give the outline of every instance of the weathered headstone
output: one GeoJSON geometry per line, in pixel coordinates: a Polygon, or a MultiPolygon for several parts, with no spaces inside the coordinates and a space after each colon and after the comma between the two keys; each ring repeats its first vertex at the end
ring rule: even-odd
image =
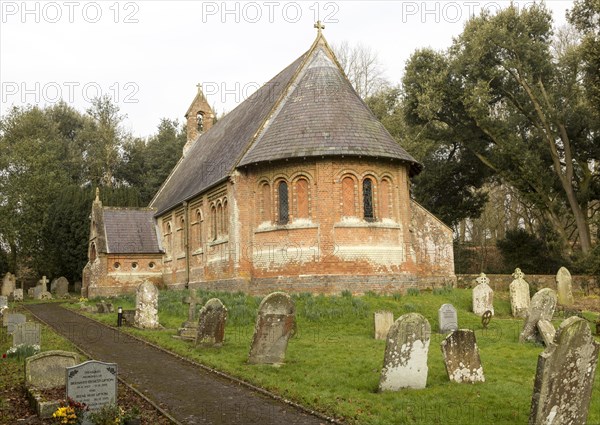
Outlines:
{"type": "Polygon", "coordinates": [[[451,382],[466,383],[484,382],[485,379],[476,340],[475,333],[471,330],[463,330],[457,330],[448,335],[441,343],[441,347],[448,376],[451,382]]]}
{"type": "Polygon", "coordinates": [[[548,320],[539,320],[536,326],[539,334],[546,347],[550,346],[553,342],[555,337],[556,331],[552,323],[548,320]]]}
{"type": "Polygon", "coordinates": [[[387,311],[379,311],[374,313],[374,327],[375,339],[381,340],[385,340],[387,338],[387,334],[392,325],[394,321],[393,312],[387,311]]]}
{"type": "Polygon", "coordinates": [[[438,309],[438,313],[439,333],[446,333],[458,330],[458,323],[457,312],[452,304],[444,304],[438,309]]]}
{"type": "Polygon", "coordinates": [[[0,308],[8,307],[8,297],[6,296],[0,296],[0,308]]]}
{"type": "Polygon", "coordinates": [[[66,369],[66,381],[67,397],[81,403],[85,403],[91,412],[101,409],[104,405],[111,404],[115,404],[117,400],[117,364],[113,363],[108,363],[92,360],[66,369]]]}
{"type": "Polygon", "coordinates": [[[15,325],[13,336],[13,347],[16,347],[20,345],[27,345],[31,346],[34,345],[41,346],[41,325],[36,322],[26,322],[15,325]]]}
{"type": "Polygon", "coordinates": [[[571,306],[574,304],[574,300],[572,292],[572,278],[570,273],[568,269],[564,267],[561,267],[558,272],[556,277],[558,298],[558,303],[565,306],[571,306]]]}
{"type": "Polygon", "coordinates": [[[537,324],[539,320],[551,320],[553,316],[557,300],[556,293],[552,289],[544,288],[539,291],[532,297],[530,306],[524,326],[519,338],[519,342],[531,341],[542,342],[541,336],[537,329],[537,324]]]}
{"type": "Polygon", "coordinates": [[[7,272],[3,279],[1,288],[0,293],[0,295],[8,297],[16,288],[16,279],[14,275],[9,272],[7,272]]]}
{"type": "Polygon", "coordinates": [[[158,290],[152,282],[147,280],[138,286],[136,294],[136,310],[134,322],[134,327],[145,329],[154,329],[160,327],[158,316],[158,290]]]}
{"type": "Polygon", "coordinates": [[[65,376],[66,368],[74,366],[78,363],[79,359],[78,354],[71,352],[56,350],[39,353],[25,359],[25,366],[26,384],[41,389],[46,389],[65,386],[65,376]]]}
{"type": "Polygon", "coordinates": [[[555,343],[547,347],[544,352],[539,355],[531,406],[529,424],[533,425],[560,424],[586,424],[600,346],[594,339],[586,320],[578,317],[570,317],[560,325],[555,339],[555,343]]]}
{"type": "Polygon", "coordinates": [[[68,294],[69,283],[67,279],[65,277],[61,277],[57,279],[56,279],[53,292],[59,298],[63,297],[68,294]]]}
{"type": "Polygon", "coordinates": [[[11,297],[12,301],[16,301],[15,302],[19,301],[23,301],[23,289],[21,288],[16,288],[12,293],[11,297]]]}
{"type": "Polygon", "coordinates": [[[381,374],[379,386],[379,391],[396,391],[403,388],[423,389],[426,385],[428,370],[427,361],[431,330],[430,325],[426,318],[417,313],[409,313],[398,318],[390,329],[388,333],[384,358],[384,364],[381,374]]]}
{"type": "Polygon", "coordinates": [[[200,311],[199,314],[197,329],[196,345],[217,346],[222,345],[224,338],[224,334],[228,311],[227,309],[219,299],[214,298],[207,301],[207,302],[200,311]]]}
{"type": "Polygon", "coordinates": [[[489,280],[484,273],[481,273],[479,277],[475,281],[479,284],[473,289],[472,296],[472,304],[473,312],[478,315],[481,316],[488,310],[492,312],[492,316],[494,314],[493,299],[493,291],[489,285],[489,280]]]}
{"type": "Polygon", "coordinates": [[[259,305],[258,313],[251,347],[248,362],[252,364],[279,364],[284,362],[288,341],[292,334],[295,328],[295,306],[290,296],[282,292],[274,292],[265,297],[259,305]]]}
{"type": "Polygon", "coordinates": [[[18,313],[9,313],[4,315],[3,319],[3,323],[7,328],[7,333],[10,334],[14,333],[15,327],[17,325],[26,322],[26,316],[22,314],[18,313]]]}
{"type": "Polygon", "coordinates": [[[35,294],[35,287],[30,287],[29,289],[28,287],[27,294],[29,298],[34,298],[35,294]]]}
{"type": "Polygon", "coordinates": [[[103,301],[96,304],[96,312],[99,313],[113,313],[114,311],[114,307],[112,303],[108,303],[104,301],[103,301]]]}
{"type": "Polygon", "coordinates": [[[524,279],[525,275],[518,267],[512,275],[514,279],[511,283],[509,287],[511,308],[513,317],[526,318],[530,303],[529,284],[524,279]]]}
{"type": "Polygon", "coordinates": [[[80,281],[76,281],[73,286],[73,290],[75,294],[81,295],[82,286],[82,282],[80,281]]]}
{"type": "Polygon", "coordinates": [[[178,331],[178,337],[182,339],[191,340],[196,340],[198,331],[198,321],[195,320],[195,313],[196,307],[199,301],[200,301],[196,294],[195,290],[191,290],[189,296],[182,299],[183,303],[188,305],[188,316],[186,321],[182,323],[181,327],[178,331]]]}
{"type": "Polygon", "coordinates": [[[33,294],[33,298],[37,300],[51,299],[52,297],[51,293],[49,292],[47,287],[48,281],[45,275],[43,278],[39,281],[37,286],[34,289],[33,294]]]}

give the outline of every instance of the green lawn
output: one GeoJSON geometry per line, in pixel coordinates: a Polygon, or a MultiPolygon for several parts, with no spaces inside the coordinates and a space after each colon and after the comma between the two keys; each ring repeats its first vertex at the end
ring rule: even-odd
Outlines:
{"type": "MultiPolygon", "coordinates": [[[[187,307],[180,302],[188,291],[160,291],[159,314],[164,330],[148,331],[126,328],[128,332],[153,342],[188,358],[225,372],[324,413],[357,424],[504,424],[527,423],[538,355],[544,350],[542,346],[517,343],[523,321],[511,319],[507,293],[495,293],[495,315],[487,330],[482,329],[480,318],[470,312],[471,290],[447,289],[392,297],[369,295],[354,298],[348,294],[332,297],[302,295],[294,296],[297,312],[297,334],[290,342],[286,356],[286,364],[280,367],[246,364],[253,331],[253,325],[260,298],[236,294],[197,292],[204,302],[217,295],[229,309],[225,345],[218,349],[194,348],[192,343],[171,338],[187,316],[187,307]],[[386,342],[373,339],[373,312],[383,309],[393,311],[395,319],[408,312],[419,312],[430,321],[432,332],[428,361],[429,371],[426,389],[383,393],[376,393],[386,342]],[[487,382],[479,384],[450,384],[445,370],[440,347],[443,336],[438,334],[437,311],[441,304],[450,302],[457,308],[460,327],[475,330],[487,382]]],[[[597,373],[588,424],[600,424],[600,387],[597,373]]],[[[112,299],[115,307],[134,308],[134,296],[112,299]]],[[[116,313],[91,316],[111,325],[116,324],[116,313]]],[[[563,318],[558,318],[553,322],[557,328],[563,318]]],[[[595,318],[596,314],[586,314],[589,319],[595,318]]]]}

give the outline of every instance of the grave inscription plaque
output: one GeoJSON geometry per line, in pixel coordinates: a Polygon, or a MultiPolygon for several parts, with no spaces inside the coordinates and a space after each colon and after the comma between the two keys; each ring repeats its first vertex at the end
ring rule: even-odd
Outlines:
{"type": "Polygon", "coordinates": [[[117,364],[92,360],[66,369],[66,381],[67,397],[71,398],[75,401],[85,403],[91,411],[100,410],[105,404],[115,404],[117,400],[117,364]]]}

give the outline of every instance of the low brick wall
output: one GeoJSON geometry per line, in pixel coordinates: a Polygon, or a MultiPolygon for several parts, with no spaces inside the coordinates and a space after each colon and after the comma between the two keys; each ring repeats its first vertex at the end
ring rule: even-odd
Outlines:
{"type": "MultiPolygon", "coordinates": [[[[550,288],[556,290],[556,275],[525,275],[525,280],[534,288],[538,290],[544,288],[550,288]]],[[[511,275],[507,274],[486,274],[490,281],[490,286],[493,290],[508,291],[510,283],[515,279],[511,275]]],[[[583,288],[597,288],[596,278],[592,276],[582,275],[573,275],[573,289],[577,291],[583,291],[583,288]]],[[[474,274],[461,274],[457,276],[457,288],[469,288],[477,285],[475,279],[480,275],[474,274]]]]}

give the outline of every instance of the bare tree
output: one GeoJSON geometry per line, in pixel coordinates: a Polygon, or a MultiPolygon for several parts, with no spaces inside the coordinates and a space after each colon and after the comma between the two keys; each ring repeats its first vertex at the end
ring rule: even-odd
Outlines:
{"type": "Polygon", "coordinates": [[[332,47],[344,71],[360,97],[364,100],[378,91],[383,87],[389,84],[385,78],[384,73],[376,52],[369,47],[359,44],[351,47],[347,41],[343,41],[342,43],[333,45],[332,47]]]}

